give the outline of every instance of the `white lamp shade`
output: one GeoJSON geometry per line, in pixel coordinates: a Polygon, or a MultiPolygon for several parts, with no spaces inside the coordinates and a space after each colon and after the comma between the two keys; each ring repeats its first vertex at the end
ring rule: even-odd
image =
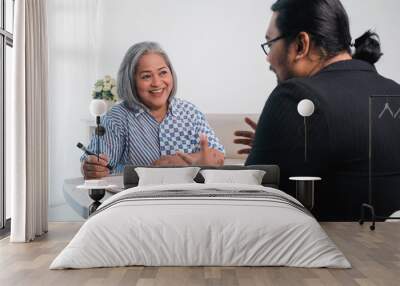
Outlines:
{"type": "Polygon", "coordinates": [[[315,107],[312,101],[308,99],[304,99],[299,102],[297,108],[298,112],[301,116],[306,117],[310,116],[314,113],[315,107]]]}
{"type": "Polygon", "coordinates": [[[107,111],[107,106],[103,99],[93,99],[90,104],[89,108],[91,115],[95,117],[104,115],[107,111]]]}

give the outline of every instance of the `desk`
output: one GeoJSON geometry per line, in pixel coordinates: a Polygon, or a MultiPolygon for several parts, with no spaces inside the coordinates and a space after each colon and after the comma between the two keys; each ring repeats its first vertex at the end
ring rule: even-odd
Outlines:
{"type": "MultiPolygon", "coordinates": [[[[89,214],[89,207],[94,201],[88,196],[88,190],[83,190],[75,188],[85,182],[82,176],[78,178],[65,179],[63,186],[63,194],[65,199],[69,206],[71,206],[80,216],[84,218],[88,218],[89,214]]],[[[122,176],[111,176],[107,177],[107,181],[118,186],[119,188],[123,189],[123,180],[122,176]]],[[[113,195],[113,193],[106,191],[104,198],[100,201],[102,202],[113,195]]]]}

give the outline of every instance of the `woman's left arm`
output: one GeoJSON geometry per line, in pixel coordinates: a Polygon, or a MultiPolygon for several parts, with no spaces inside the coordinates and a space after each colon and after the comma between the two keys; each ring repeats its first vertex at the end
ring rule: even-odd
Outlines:
{"type": "Polygon", "coordinates": [[[191,105],[192,111],[190,118],[193,118],[192,124],[193,124],[195,130],[194,135],[198,138],[192,138],[198,143],[193,153],[184,153],[183,157],[181,151],[174,155],[168,155],[162,156],[157,160],[153,162],[153,165],[158,166],[174,166],[197,165],[206,165],[219,166],[224,164],[224,148],[208,123],[203,113],[198,110],[195,106],[191,105]]]}
{"type": "Polygon", "coordinates": [[[199,137],[198,143],[199,142],[198,148],[195,153],[187,154],[191,159],[192,163],[193,164],[199,163],[201,165],[214,165],[219,166],[224,164],[225,151],[223,145],[219,141],[213,130],[210,126],[204,114],[198,110],[195,110],[196,115],[195,117],[196,133],[199,137]]]}
{"type": "Polygon", "coordinates": [[[224,164],[224,154],[219,151],[209,147],[207,134],[200,134],[200,151],[195,153],[189,154],[182,153],[177,151],[177,154],[185,163],[189,165],[216,166],[220,166],[224,164]]]}
{"type": "MultiPolygon", "coordinates": [[[[217,154],[222,154],[223,157],[225,152],[223,145],[220,142],[214,131],[209,124],[204,114],[198,110],[196,110],[196,117],[195,121],[197,134],[200,136],[200,134],[205,134],[207,137],[208,142],[208,146],[212,149],[214,149],[217,154]]],[[[197,152],[200,151],[200,140],[198,140],[199,144],[197,152]]]]}
{"type": "Polygon", "coordinates": [[[182,157],[177,154],[173,155],[168,155],[162,156],[157,160],[153,162],[153,166],[176,166],[199,165],[205,165],[220,166],[224,164],[224,154],[218,150],[208,147],[207,141],[204,145],[204,149],[198,152],[187,154],[185,154],[187,160],[183,159],[182,157]]]}

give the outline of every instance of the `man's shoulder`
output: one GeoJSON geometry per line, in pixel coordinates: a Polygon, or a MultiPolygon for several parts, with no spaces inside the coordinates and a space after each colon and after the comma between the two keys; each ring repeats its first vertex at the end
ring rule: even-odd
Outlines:
{"type": "Polygon", "coordinates": [[[277,100],[285,98],[295,100],[300,100],[306,98],[310,99],[314,97],[318,96],[318,89],[314,83],[310,78],[292,78],[281,83],[274,89],[270,97],[277,100]]]}
{"type": "MultiPolygon", "coordinates": [[[[284,82],[285,85],[292,87],[292,89],[303,89],[310,90],[322,96],[325,95],[331,96],[332,94],[345,93],[348,91],[357,92],[364,92],[370,90],[370,89],[376,92],[383,92],[385,91],[391,93],[400,91],[400,84],[392,79],[384,77],[376,71],[374,67],[366,68],[357,68],[357,66],[350,68],[340,68],[340,64],[346,64],[344,63],[338,63],[339,67],[335,68],[327,68],[309,77],[303,77],[293,78],[284,82]]],[[[349,61],[349,65],[357,63],[361,61],[349,61]]]]}
{"type": "Polygon", "coordinates": [[[314,90],[322,83],[323,79],[319,79],[312,77],[296,77],[288,80],[282,83],[283,87],[288,88],[295,90],[301,91],[314,90]]]}

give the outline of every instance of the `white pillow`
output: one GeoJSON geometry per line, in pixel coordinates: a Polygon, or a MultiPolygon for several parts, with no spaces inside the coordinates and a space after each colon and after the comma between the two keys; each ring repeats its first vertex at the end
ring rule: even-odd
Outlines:
{"type": "Polygon", "coordinates": [[[139,167],[134,169],[138,175],[139,179],[138,186],[154,185],[177,184],[190,183],[194,183],[194,179],[201,168],[197,167],[193,167],[173,168],[149,168],[139,167]]]}
{"type": "Polygon", "coordinates": [[[200,172],[204,178],[206,183],[231,183],[244,184],[257,185],[261,185],[264,176],[266,172],[261,170],[214,170],[210,169],[208,170],[203,170],[200,172]]]}

